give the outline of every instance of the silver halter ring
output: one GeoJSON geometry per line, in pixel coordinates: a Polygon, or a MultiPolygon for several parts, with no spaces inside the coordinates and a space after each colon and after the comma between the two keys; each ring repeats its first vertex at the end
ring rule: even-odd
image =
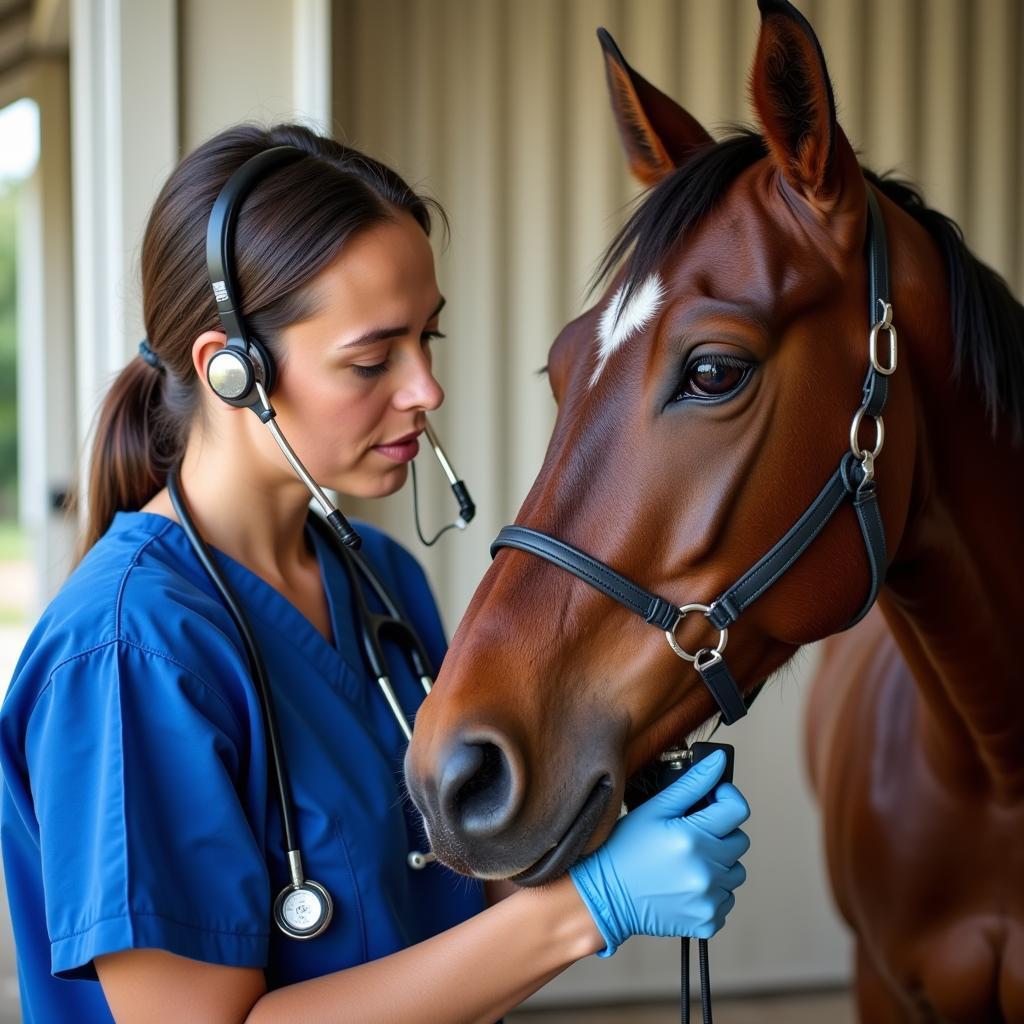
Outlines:
{"type": "MultiPolygon", "coordinates": [[[[705,604],[693,603],[684,605],[679,607],[679,616],[672,630],[666,630],[665,635],[669,645],[678,657],[691,662],[695,662],[700,654],[704,653],[709,648],[702,648],[695,654],[691,654],[681,647],[676,637],[675,633],[685,617],[689,612],[698,611],[707,615],[711,607],[705,604]]],[[[713,653],[720,655],[724,652],[728,639],[728,628],[719,630],[719,638],[717,646],[713,649],[713,653]]]]}
{"type": "Polygon", "coordinates": [[[883,305],[883,318],[872,326],[869,335],[869,356],[872,368],[878,373],[887,376],[895,372],[897,365],[897,332],[892,320],[893,314],[892,305],[880,299],[883,305]],[[883,331],[887,333],[889,345],[888,359],[888,365],[880,363],[878,351],[879,334],[883,331]]]}
{"type": "Polygon", "coordinates": [[[860,426],[866,414],[866,409],[863,405],[857,411],[853,419],[850,430],[850,441],[851,451],[858,460],[863,460],[867,454],[873,461],[880,453],[884,443],[884,423],[881,415],[870,416],[874,423],[875,431],[875,444],[873,450],[861,448],[859,440],[860,426]]]}

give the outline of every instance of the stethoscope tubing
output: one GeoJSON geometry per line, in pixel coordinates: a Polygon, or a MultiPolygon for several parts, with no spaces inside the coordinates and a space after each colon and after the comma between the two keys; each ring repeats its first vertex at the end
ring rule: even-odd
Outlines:
{"type": "MultiPolygon", "coordinates": [[[[416,630],[368,560],[355,550],[344,547],[320,516],[311,513],[308,522],[327,540],[338,557],[348,578],[359,625],[364,655],[406,740],[411,737],[411,728],[391,683],[381,642],[382,631],[389,627],[398,640],[411,667],[429,694],[433,681],[428,655],[416,630]],[[359,580],[360,575],[367,582],[386,612],[384,616],[371,612],[359,580]]],[[[251,676],[256,686],[278,796],[284,841],[290,861],[299,848],[285,758],[266,668],[251,625],[237,598],[214,561],[212,554],[197,529],[180,488],[179,466],[175,465],[168,473],[167,488],[178,519],[204,569],[232,617],[245,648],[251,676]]]]}
{"type": "Polygon", "coordinates": [[[247,616],[214,561],[211,552],[198,531],[180,489],[179,465],[170,468],[167,479],[167,489],[179,521],[204,569],[217,590],[236,626],[245,648],[251,676],[256,685],[262,712],[264,730],[272,762],[286,849],[288,853],[298,849],[294,824],[293,808],[284,754],[265,665],[247,616]]]}

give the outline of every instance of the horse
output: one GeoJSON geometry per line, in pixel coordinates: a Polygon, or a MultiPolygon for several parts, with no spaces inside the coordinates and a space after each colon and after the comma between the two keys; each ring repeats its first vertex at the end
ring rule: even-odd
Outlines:
{"type": "Polygon", "coordinates": [[[758,126],[715,140],[690,114],[631,68],[609,35],[600,33],[614,114],[632,172],[649,189],[604,256],[600,299],[554,339],[546,369],[559,410],[541,469],[458,627],[434,688],[418,713],[405,765],[407,787],[439,859],[464,874],[542,885],[602,842],[615,824],[629,780],[715,715],[745,713],[753,692],[804,645],[827,638],[807,722],[809,772],[822,809],[828,870],[837,905],[855,934],[857,1009],[863,1021],[1024,1021],[1024,678],[1018,629],[1024,618],[1024,309],[997,274],[970,254],[955,223],[926,206],[912,186],[862,168],[839,122],[824,56],[810,23],[785,0],[760,0],[761,26],[749,81],[758,126]]]}

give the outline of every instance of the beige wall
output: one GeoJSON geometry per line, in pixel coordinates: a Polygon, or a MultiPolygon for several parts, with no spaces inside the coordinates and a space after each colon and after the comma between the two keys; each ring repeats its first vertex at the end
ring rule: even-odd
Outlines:
{"type": "Polygon", "coordinates": [[[248,3],[224,2],[211,3],[206,0],[179,0],[181,148],[186,153],[217,131],[236,121],[251,120],[266,122],[296,117],[293,89],[293,3],[276,0],[252,0],[248,3]]]}

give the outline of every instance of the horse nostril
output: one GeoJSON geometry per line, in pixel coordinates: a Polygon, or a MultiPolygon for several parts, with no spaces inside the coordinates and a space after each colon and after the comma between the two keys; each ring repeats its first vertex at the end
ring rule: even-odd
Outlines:
{"type": "Polygon", "coordinates": [[[500,832],[509,824],[518,809],[521,786],[517,785],[516,773],[511,760],[500,746],[493,742],[460,742],[453,747],[442,770],[440,788],[440,810],[445,823],[452,832],[474,837],[485,837],[500,832]]]}

